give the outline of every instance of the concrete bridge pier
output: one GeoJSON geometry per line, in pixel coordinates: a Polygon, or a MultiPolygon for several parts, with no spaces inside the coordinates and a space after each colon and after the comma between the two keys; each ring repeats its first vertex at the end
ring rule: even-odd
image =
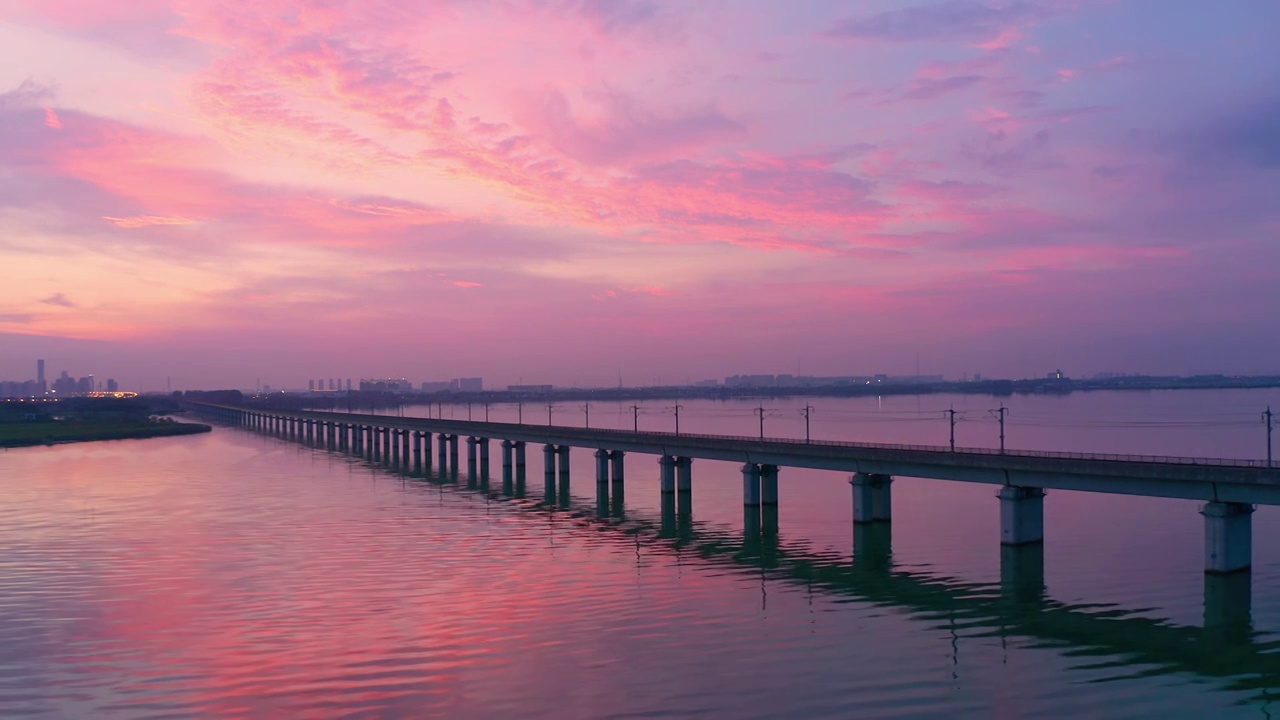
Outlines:
{"type": "Polygon", "coordinates": [[[433,466],[432,456],[433,454],[433,442],[434,434],[425,430],[422,434],[422,445],[423,449],[422,458],[424,471],[429,473],[433,466]]]}
{"type": "Polygon", "coordinates": [[[1252,632],[1251,605],[1251,573],[1245,572],[1230,573],[1204,573],[1204,612],[1203,627],[1217,639],[1231,640],[1247,640],[1252,632]]]}
{"type": "Polygon", "coordinates": [[[391,464],[397,468],[401,467],[404,459],[402,452],[402,431],[397,429],[388,429],[389,440],[391,447],[391,464]]]}
{"type": "Polygon", "coordinates": [[[475,486],[478,480],[477,472],[478,470],[478,438],[470,435],[467,439],[467,469],[468,485],[475,486]]]}
{"type": "Polygon", "coordinates": [[[610,497],[613,514],[617,516],[622,516],[625,501],[624,464],[625,455],[623,451],[614,450],[609,453],[611,469],[611,480],[610,497]]]}
{"type": "Polygon", "coordinates": [[[422,433],[416,431],[411,434],[412,442],[413,466],[413,472],[419,475],[422,471],[423,441],[422,433]]]}
{"type": "Polygon", "coordinates": [[[490,443],[488,437],[481,437],[477,439],[479,452],[480,480],[481,486],[485,488],[489,488],[490,474],[490,443]]]}
{"type": "Polygon", "coordinates": [[[502,488],[503,495],[510,497],[514,494],[513,457],[513,451],[514,443],[508,439],[501,442],[502,488]]]}
{"type": "Polygon", "coordinates": [[[658,460],[660,467],[660,482],[661,492],[664,496],[675,493],[676,489],[676,458],[668,455],[663,455],[658,460]]]}
{"type": "Polygon", "coordinates": [[[1251,547],[1252,543],[1251,518],[1255,506],[1244,503],[1210,502],[1203,505],[1201,510],[1205,523],[1205,572],[1210,573],[1230,573],[1249,570],[1251,566],[1251,547]]]}
{"type": "Polygon", "coordinates": [[[744,502],[744,506],[749,507],[758,507],[761,503],[761,487],[760,478],[761,474],[759,464],[748,462],[742,466],[744,502]]]}
{"type": "Polygon", "coordinates": [[[761,517],[762,532],[767,535],[776,535],[779,528],[778,476],[779,470],[776,465],[760,465],[761,517]]]}
{"type": "Polygon", "coordinates": [[[748,544],[756,543],[761,532],[761,519],[760,506],[761,498],[760,465],[749,462],[742,465],[744,506],[744,535],[748,544]]]}
{"type": "Polygon", "coordinates": [[[891,521],[891,489],[892,477],[884,474],[862,473],[855,473],[851,481],[853,492],[853,514],[855,523],[891,521]]]}
{"type": "Polygon", "coordinates": [[[1031,542],[1020,544],[1002,544],[1000,550],[1001,593],[1005,599],[1019,603],[1037,602],[1043,599],[1046,589],[1044,575],[1044,542],[1031,542]]]}
{"type": "Polygon", "coordinates": [[[563,508],[569,507],[570,501],[570,472],[571,464],[570,459],[571,447],[568,445],[560,445],[557,450],[558,458],[558,478],[559,482],[558,493],[558,497],[559,505],[563,508]]]}
{"type": "Polygon", "coordinates": [[[686,520],[692,516],[692,457],[676,457],[676,465],[677,513],[681,518],[686,520]]]}
{"type": "Polygon", "coordinates": [[[556,499],[556,469],[557,449],[555,445],[550,444],[546,444],[543,449],[544,457],[544,501],[548,504],[554,504],[556,499]]]}
{"type": "Polygon", "coordinates": [[[305,422],[305,441],[307,445],[315,445],[315,421],[309,420],[305,422]]]}
{"type": "Polygon", "coordinates": [[[370,425],[367,429],[367,438],[368,442],[367,455],[368,459],[372,462],[377,462],[381,455],[381,446],[379,432],[379,428],[370,425]]]}
{"type": "Polygon", "coordinates": [[[446,434],[442,433],[437,435],[437,456],[439,472],[442,477],[446,475],[448,468],[448,440],[446,434]]]}
{"type": "Polygon", "coordinates": [[[392,430],[389,428],[381,428],[382,436],[383,462],[390,462],[392,454],[392,430]]]}
{"type": "Polygon", "coordinates": [[[1042,542],[1044,537],[1043,504],[1044,490],[1039,488],[1012,486],[1005,486],[997,493],[1001,508],[1001,545],[1019,545],[1042,542]]]}
{"type": "Polygon", "coordinates": [[[602,447],[595,451],[595,505],[596,515],[609,515],[609,452],[602,447]]]}
{"type": "Polygon", "coordinates": [[[515,456],[515,496],[518,498],[525,498],[527,483],[526,442],[517,440],[514,444],[515,456]]]}
{"type": "Polygon", "coordinates": [[[853,550],[854,569],[876,573],[888,572],[892,565],[892,523],[855,522],[853,526],[854,543],[853,550]]]}
{"type": "Polygon", "coordinates": [[[454,434],[448,435],[449,447],[449,457],[450,469],[449,473],[451,478],[456,480],[459,472],[459,444],[458,435],[454,434]]]}
{"type": "Polygon", "coordinates": [[[675,493],[664,493],[661,495],[660,510],[660,527],[658,537],[663,538],[672,538],[677,536],[677,499],[675,493]]]}
{"type": "Polygon", "coordinates": [[[400,430],[401,450],[401,455],[404,467],[408,468],[410,460],[412,441],[412,431],[408,430],[400,430]]]}

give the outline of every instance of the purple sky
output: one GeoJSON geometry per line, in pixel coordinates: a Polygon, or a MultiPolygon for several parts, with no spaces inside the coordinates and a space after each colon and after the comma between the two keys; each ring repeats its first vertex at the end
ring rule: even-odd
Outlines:
{"type": "Polygon", "coordinates": [[[1280,4],[1267,0],[1085,0],[850,2],[551,0],[256,0],[252,2],[0,0],[0,377],[31,378],[36,357],[49,358],[49,370],[117,377],[129,388],[253,386],[255,381],[295,387],[309,377],[403,376],[416,380],[482,375],[491,383],[644,384],[757,372],[840,374],[915,372],[1023,377],[1047,372],[1280,373],[1280,4]]]}

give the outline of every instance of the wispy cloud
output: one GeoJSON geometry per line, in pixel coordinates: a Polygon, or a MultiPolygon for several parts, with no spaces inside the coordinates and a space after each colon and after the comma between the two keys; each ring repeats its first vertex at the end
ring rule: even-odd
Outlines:
{"type": "Polygon", "coordinates": [[[59,292],[51,296],[41,299],[40,302],[47,305],[51,305],[60,307],[73,308],[78,306],[66,297],[64,293],[59,292]]]}

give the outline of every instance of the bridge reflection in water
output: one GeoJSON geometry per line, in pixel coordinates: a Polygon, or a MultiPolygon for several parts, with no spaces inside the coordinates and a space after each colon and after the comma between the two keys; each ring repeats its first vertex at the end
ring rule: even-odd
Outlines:
{"type": "Polygon", "coordinates": [[[1252,629],[1250,573],[1204,574],[1204,619],[1201,627],[1175,625],[1111,605],[1061,603],[1046,596],[1042,542],[1001,546],[1000,583],[979,583],[901,569],[893,563],[890,522],[861,522],[853,524],[852,557],[816,552],[798,543],[784,542],[777,530],[776,505],[744,509],[743,531],[738,532],[694,521],[687,471],[662,465],[659,478],[664,491],[670,478],[673,492],[662,492],[659,513],[643,513],[624,506],[620,454],[598,453],[597,494],[594,505],[575,503],[568,491],[567,452],[546,449],[544,491],[539,499],[528,498],[523,443],[505,443],[502,483],[491,487],[485,444],[484,462],[477,462],[476,443],[470,443],[465,487],[460,483],[455,436],[440,435],[439,469],[431,468],[429,444],[426,453],[412,453],[409,442],[393,441],[390,433],[352,448],[332,437],[275,433],[306,444],[366,460],[371,466],[458,492],[475,492],[521,512],[553,514],[571,532],[587,532],[599,539],[601,529],[615,529],[618,542],[642,543],[651,549],[761,573],[761,581],[790,583],[853,600],[899,609],[941,631],[964,632],[966,637],[1020,637],[1061,650],[1066,657],[1084,659],[1079,668],[1143,666],[1138,675],[1189,673],[1221,682],[1223,689],[1257,694],[1258,700],[1269,700],[1269,690],[1280,685],[1280,639],[1252,629]],[[615,463],[616,474],[610,479],[606,466],[615,463]]]}

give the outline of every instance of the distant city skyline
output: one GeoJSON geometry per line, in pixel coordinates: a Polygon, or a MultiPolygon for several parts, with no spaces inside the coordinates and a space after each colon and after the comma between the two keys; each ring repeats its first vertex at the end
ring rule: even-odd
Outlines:
{"type": "Polygon", "coordinates": [[[82,368],[144,390],[292,384],[310,377],[483,377],[492,384],[644,385],[755,373],[1034,376],[1058,367],[1078,377],[1100,372],[1265,374],[1280,369],[1280,204],[1280,44],[1280,3],[910,0],[700,3],[653,0],[510,2],[102,2],[12,0],[0,16],[0,111],[0,376],[27,375],[30,357],[82,368]]]}

